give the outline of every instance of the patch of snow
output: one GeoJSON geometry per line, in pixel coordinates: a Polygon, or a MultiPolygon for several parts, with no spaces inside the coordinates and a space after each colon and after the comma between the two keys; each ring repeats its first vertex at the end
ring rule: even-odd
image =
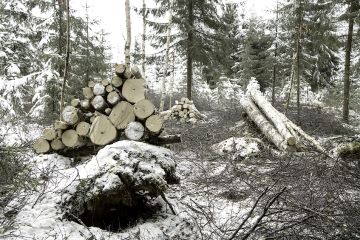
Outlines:
{"type": "MultiPolygon", "coordinates": [[[[90,179],[95,179],[94,188],[90,190],[91,194],[87,193],[87,196],[92,194],[117,188],[123,183],[119,177],[119,172],[133,175],[130,177],[136,181],[146,181],[150,178],[157,178],[152,181],[162,181],[165,174],[164,170],[174,171],[175,165],[173,159],[173,152],[167,149],[150,145],[145,143],[129,141],[119,141],[100,150],[97,155],[90,159],[86,160],[79,166],[71,167],[71,159],[54,154],[48,155],[37,155],[31,162],[34,167],[33,171],[36,176],[47,175],[50,180],[39,187],[39,192],[28,193],[25,206],[20,209],[14,220],[14,229],[4,233],[0,238],[9,239],[34,239],[46,239],[51,240],[72,239],[76,240],[87,239],[94,236],[98,239],[132,239],[136,236],[141,236],[143,240],[168,239],[168,235],[175,239],[196,239],[196,234],[191,238],[191,230],[189,224],[180,217],[162,213],[162,217],[143,223],[118,233],[113,233],[94,227],[86,227],[80,224],[64,219],[65,212],[63,204],[70,200],[77,191],[79,185],[90,179]],[[133,167],[138,165],[139,169],[134,172],[133,167]],[[181,237],[185,232],[190,238],[181,237]]],[[[15,199],[5,208],[5,214],[20,205],[20,199],[15,199]]]]}
{"type": "Polygon", "coordinates": [[[240,137],[240,138],[231,137],[231,138],[225,140],[219,143],[212,146],[211,149],[215,152],[220,155],[231,154],[233,159],[244,158],[250,155],[256,154],[260,151],[259,146],[259,142],[262,142],[258,139],[240,137]]]}

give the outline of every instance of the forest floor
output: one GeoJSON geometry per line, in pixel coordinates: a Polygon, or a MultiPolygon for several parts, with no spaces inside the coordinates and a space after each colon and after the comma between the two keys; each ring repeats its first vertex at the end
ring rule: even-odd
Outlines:
{"type": "MultiPolygon", "coordinates": [[[[297,152],[284,155],[279,153],[266,140],[240,110],[204,112],[209,118],[194,125],[169,122],[166,127],[168,133],[182,133],[182,143],[173,145],[171,149],[176,153],[177,170],[181,180],[180,184],[172,186],[167,194],[170,201],[174,202],[180,215],[190,219],[197,228],[202,239],[231,239],[236,235],[236,239],[331,239],[341,237],[360,238],[359,225],[354,220],[360,218],[360,214],[354,210],[359,202],[360,190],[357,180],[360,175],[356,172],[360,165],[354,156],[348,159],[330,158],[310,149],[304,153],[297,152]],[[232,137],[243,137],[249,139],[257,139],[261,151],[242,157],[231,150],[221,155],[214,152],[214,145],[232,137]]],[[[355,130],[345,126],[334,117],[334,113],[311,107],[303,107],[300,119],[296,118],[295,109],[290,109],[288,116],[308,133],[318,139],[329,151],[341,143],[351,140],[357,134],[355,130]]]]}
{"type": "MultiPolygon", "coordinates": [[[[343,143],[360,140],[358,129],[341,123],[334,112],[315,107],[303,107],[300,119],[296,115],[296,109],[289,109],[288,116],[308,133],[318,139],[329,152],[330,157],[317,152],[310,147],[305,151],[284,154],[276,150],[247,118],[241,109],[230,109],[222,111],[201,111],[208,117],[193,124],[179,123],[173,120],[166,122],[165,129],[167,134],[178,133],[182,134],[182,142],[170,146],[175,156],[180,183],[170,185],[166,197],[180,217],[193,226],[197,234],[190,235],[185,226],[178,221],[170,220],[172,215],[170,208],[145,222],[157,221],[160,217],[173,224],[182,237],[177,239],[207,239],[212,240],[229,239],[360,239],[360,213],[358,207],[360,203],[360,156],[353,155],[343,158],[333,157],[334,150],[343,143]],[[227,140],[227,145],[219,153],[219,143],[227,140]],[[245,144],[239,149],[238,143],[245,144]]],[[[352,122],[353,127],[360,124],[352,122]]]]}

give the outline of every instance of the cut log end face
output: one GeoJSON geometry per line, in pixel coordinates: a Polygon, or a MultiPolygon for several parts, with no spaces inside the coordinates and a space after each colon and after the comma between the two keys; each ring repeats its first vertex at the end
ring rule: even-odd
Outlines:
{"type": "Polygon", "coordinates": [[[122,78],[121,78],[118,76],[114,76],[111,81],[111,83],[114,87],[118,88],[122,86],[123,82],[122,78]]]}
{"type": "Polygon", "coordinates": [[[46,152],[50,151],[50,145],[49,143],[46,139],[40,138],[38,139],[37,139],[33,145],[33,148],[37,154],[48,153],[46,152]]]}
{"type": "Polygon", "coordinates": [[[161,119],[158,115],[152,115],[146,120],[145,125],[148,130],[152,133],[156,133],[154,134],[160,133],[161,129],[162,129],[163,123],[161,119]]]}
{"type": "Polygon", "coordinates": [[[91,126],[89,135],[92,142],[93,143],[97,145],[105,145],[110,143],[116,139],[117,135],[117,131],[113,124],[112,124],[106,116],[99,116],[97,117],[96,117],[91,126]]]}
{"type": "Polygon", "coordinates": [[[105,87],[100,83],[96,83],[93,89],[93,93],[96,95],[104,95],[105,93],[105,87]]]}
{"type": "Polygon", "coordinates": [[[87,136],[89,132],[90,128],[90,124],[86,122],[81,122],[77,125],[76,129],[76,133],[77,131],[78,135],[83,136],[87,136]]]}
{"type": "Polygon", "coordinates": [[[125,130],[125,135],[128,139],[133,140],[140,140],[144,135],[145,129],[143,125],[139,122],[132,122],[130,123],[129,123],[125,130]]]}
{"type": "Polygon", "coordinates": [[[56,133],[55,129],[51,128],[45,128],[43,132],[43,138],[49,141],[50,141],[56,138],[57,137],[57,133],[56,133]]]}
{"type": "Polygon", "coordinates": [[[145,119],[150,116],[154,113],[155,108],[154,104],[150,101],[146,99],[144,99],[138,102],[134,105],[134,113],[137,118],[141,120],[145,119]]]}
{"type": "Polygon", "coordinates": [[[62,141],[64,145],[71,148],[79,146],[81,142],[80,139],[80,138],[76,131],[72,129],[68,130],[66,130],[62,135],[62,141]]]}
{"type": "Polygon", "coordinates": [[[65,148],[65,146],[61,140],[60,139],[56,139],[52,141],[51,142],[51,148],[56,151],[57,151],[61,150],[65,148]]]}
{"type": "Polygon", "coordinates": [[[114,105],[119,102],[120,98],[119,94],[115,91],[111,92],[110,92],[107,97],[107,101],[112,105],[114,105]]]}
{"type": "Polygon", "coordinates": [[[122,94],[125,99],[131,103],[136,103],[144,99],[145,99],[145,87],[144,89],[145,81],[142,79],[130,79],[125,82],[122,89],[122,94]]]}
{"type": "Polygon", "coordinates": [[[112,124],[118,129],[125,129],[129,123],[135,121],[135,116],[134,112],[133,107],[130,103],[123,101],[122,101],[116,105],[112,110],[109,116],[109,118],[112,124]]]}
{"type": "Polygon", "coordinates": [[[96,98],[95,96],[91,102],[92,106],[97,110],[103,110],[101,109],[105,108],[106,104],[104,98],[101,96],[96,96],[96,98]]]}
{"type": "Polygon", "coordinates": [[[79,120],[79,118],[78,113],[76,108],[72,106],[66,106],[63,111],[62,113],[62,117],[64,121],[65,122],[70,125],[72,125],[76,124],[79,120]]]}

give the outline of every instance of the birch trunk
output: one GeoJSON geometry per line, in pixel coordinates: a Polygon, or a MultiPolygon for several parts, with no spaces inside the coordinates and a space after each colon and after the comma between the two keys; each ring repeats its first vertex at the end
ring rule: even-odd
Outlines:
{"type": "Polygon", "coordinates": [[[281,120],[279,116],[279,112],[268,102],[259,90],[252,89],[248,92],[251,97],[251,98],[257,105],[262,111],[265,116],[272,122],[277,130],[281,135],[287,143],[289,145],[294,145],[296,144],[296,140],[294,136],[290,133],[283,121],[281,120]]]}
{"type": "Polygon", "coordinates": [[[127,37],[125,45],[125,63],[128,68],[130,68],[130,56],[131,38],[131,32],[130,7],[130,2],[129,0],[125,0],[125,9],[126,21],[127,37]]]}
{"type": "Polygon", "coordinates": [[[145,53],[146,53],[145,49],[146,35],[146,5],[145,0],[143,0],[143,11],[142,15],[143,19],[143,27],[142,44],[142,74],[144,79],[146,79],[145,67],[146,61],[146,57],[145,53]]]}
{"type": "Polygon", "coordinates": [[[174,81],[175,67],[175,52],[173,49],[172,58],[172,73],[170,82],[169,87],[169,110],[172,106],[173,90],[174,81]]]}
{"type": "Polygon", "coordinates": [[[67,28],[66,45],[66,49],[65,66],[63,80],[61,91],[60,108],[60,122],[62,119],[62,112],[64,105],[64,92],[68,76],[69,63],[70,53],[70,19],[69,0],[66,0],[66,5],[67,21],[67,25],[66,23],[67,28]]]}
{"type": "Polygon", "coordinates": [[[166,47],[165,62],[165,66],[163,76],[162,85],[160,102],[159,111],[162,112],[164,108],[165,95],[166,87],[166,79],[168,70],[169,60],[169,51],[171,38],[170,34],[171,36],[172,17],[173,13],[172,14],[173,5],[173,1],[175,0],[170,0],[169,19],[168,25],[167,28],[167,34],[166,47]]]}
{"type": "Polygon", "coordinates": [[[253,102],[247,97],[243,97],[240,101],[240,103],[245,110],[249,117],[256,125],[267,138],[270,141],[276,146],[278,147],[278,149],[286,151],[288,147],[285,140],[284,139],[273,126],[263,115],[261,112],[253,102]]]}

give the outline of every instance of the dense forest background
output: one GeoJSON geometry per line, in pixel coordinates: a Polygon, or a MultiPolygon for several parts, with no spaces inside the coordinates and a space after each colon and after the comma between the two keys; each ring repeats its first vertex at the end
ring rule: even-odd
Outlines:
{"type": "MultiPolygon", "coordinates": [[[[290,97],[293,101],[305,104],[311,94],[329,105],[340,108],[343,104],[344,120],[348,121],[347,109],[356,110],[360,108],[358,99],[359,95],[359,1],[332,1],[310,0],[279,1],[269,12],[273,18],[265,20],[247,12],[243,2],[231,3],[216,0],[208,1],[157,1],[150,9],[144,1],[142,6],[131,6],[131,15],[137,14],[143,18],[144,31],[131,46],[131,62],[142,66],[150,88],[156,94],[168,92],[195,98],[204,103],[202,107],[213,106],[220,103],[225,106],[230,104],[219,101],[216,90],[221,89],[221,79],[228,78],[233,79],[232,83],[244,87],[251,77],[255,77],[260,83],[262,89],[272,96],[273,102],[285,102],[290,97]],[[162,90],[166,55],[168,64],[165,84],[166,92],[162,90]]],[[[0,25],[1,42],[0,49],[0,90],[2,110],[13,116],[25,116],[35,121],[42,120],[50,122],[59,115],[60,90],[63,76],[66,42],[66,14],[65,1],[29,0],[3,0],[0,5],[1,20],[0,25]]],[[[106,35],[98,21],[89,15],[87,4],[81,13],[72,10],[70,1],[70,56],[69,79],[65,88],[66,100],[78,96],[82,88],[88,81],[110,78],[112,74],[111,52],[106,35]]]]}

